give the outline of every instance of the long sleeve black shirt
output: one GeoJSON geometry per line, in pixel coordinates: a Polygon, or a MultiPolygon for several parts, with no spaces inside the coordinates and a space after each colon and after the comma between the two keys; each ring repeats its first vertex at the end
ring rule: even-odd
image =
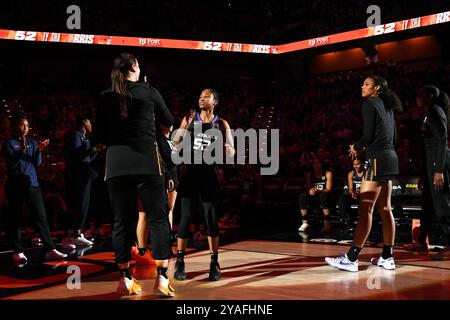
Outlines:
{"type": "Polygon", "coordinates": [[[127,81],[126,85],[131,97],[131,103],[128,110],[128,115],[126,119],[121,120],[114,94],[110,88],[101,94],[96,117],[96,127],[94,131],[94,141],[108,145],[105,176],[106,179],[118,176],[139,174],[162,175],[163,171],[160,157],[156,142],[156,136],[155,119],[162,125],[168,127],[173,126],[173,118],[159,92],[154,88],[142,83],[127,81]]]}

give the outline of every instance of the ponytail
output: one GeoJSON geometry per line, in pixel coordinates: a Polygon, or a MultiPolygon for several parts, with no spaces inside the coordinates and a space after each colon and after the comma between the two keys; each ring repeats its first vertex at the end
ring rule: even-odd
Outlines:
{"type": "Polygon", "coordinates": [[[443,109],[444,113],[445,113],[448,120],[448,123],[450,123],[450,100],[447,94],[443,91],[439,90],[436,86],[430,85],[426,85],[421,88],[421,90],[427,91],[426,92],[431,95],[433,104],[438,106],[443,109]]]}
{"type": "Polygon", "coordinates": [[[379,94],[379,96],[382,100],[386,109],[386,110],[390,110],[398,112],[403,112],[403,108],[400,99],[396,93],[390,89],[387,82],[383,77],[374,75],[376,76],[372,76],[368,77],[373,80],[375,85],[380,87],[379,94]]]}
{"type": "Polygon", "coordinates": [[[121,119],[125,119],[128,118],[128,110],[131,98],[126,86],[126,81],[127,77],[132,65],[136,63],[136,59],[133,54],[127,53],[122,53],[114,59],[114,63],[113,68],[111,72],[111,76],[112,90],[116,95],[118,110],[117,110],[120,114],[121,119]]]}

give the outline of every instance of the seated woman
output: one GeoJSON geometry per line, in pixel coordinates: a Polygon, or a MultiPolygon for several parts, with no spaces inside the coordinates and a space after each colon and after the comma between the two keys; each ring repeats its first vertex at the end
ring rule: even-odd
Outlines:
{"type": "Polygon", "coordinates": [[[324,214],[324,225],[322,231],[324,233],[330,232],[332,227],[330,219],[331,198],[331,194],[333,183],[333,175],[332,171],[325,167],[319,159],[314,159],[312,163],[313,169],[312,171],[306,174],[306,187],[307,192],[299,195],[299,203],[302,220],[302,224],[298,230],[300,232],[304,232],[310,227],[306,217],[308,208],[317,207],[319,206],[322,210],[324,214]]]}

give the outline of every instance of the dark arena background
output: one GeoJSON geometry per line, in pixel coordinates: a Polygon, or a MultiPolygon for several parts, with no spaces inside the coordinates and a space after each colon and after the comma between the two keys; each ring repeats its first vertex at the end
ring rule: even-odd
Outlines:
{"type": "MultiPolygon", "coordinates": [[[[212,306],[208,318],[219,316],[221,304],[229,315],[267,318],[282,312],[283,307],[302,310],[301,300],[325,300],[311,305],[316,309],[336,299],[352,309],[351,300],[450,300],[450,262],[448,258],[448,237],[436,218],[427,240],[428,252],[412,252],[404,246],[417,242],[423,213],[424,169],[426,158],[421,130],[425,112],[417,105],[416,96],[422,85],[434,85],[444,92],[450,93],[450,1],[384,1],[327,1],[244,1],[154,1],[30,1],[2,1],[0,15],[0,140],[4,156],[5,142],[15,133],[11,117],[19,110],[26,114],[30,125],[29,137],[39,141],[49,138],[49,145],[42,152],[42,162],[37,171],[52,239],[57,250],[68,255],[64,260],[48,261],[29,205],[21,208],[21,233],[26,263],[13,263],[13,251],[5,233],[11,213],[5,188],[9,170],[5,156],[0,159],[0,300],[26,300],[35,308],[51,300],[75,300],[82,305],[88,300],[127,300],[126,309],[130,300],[151,300],[161,306],[168,305],[167,317],[187,315],[206,316],[207,306],[212,306]],[[142,286],[141,295],[123,297],[116,292],[119,277],[111,240],[113,220],[104,178],[106,152],[100,153],[91,164],[93,174],[88,215],[82,232],[93,244],[69,250],[63,246],[69,220],[67,186],[65,178],[67,136],[74,128],[78,117],[90,118],[94,134],[100,93],[111,85],[110,76],[113,58],[121,52],[133,52],[140,64],[140,82],[145,80],[159,91],[174,118],[175,130],[191,109],[198,109],[198,97],[204,88],[213,88],[221,94],[215,113],[227,120],[232,129],[279,130],[279,141],[257,141],[257,147],[247,143],[246,150],[276,144],[280,170],[274,175],[261,175],[262,162],[222,165],[223,179],[218,196],[221,280],[208,282],[209,254],[206,225],[201,205],[192,212],[185,258],[187,280],[173,280],[177,255],[176,237],[181,213],[178,198],[173,209],[173,257],[169,260],[168,275],[177,296],[163,299],[152,292],[157,270],[150,255],[142,257],[134,250],[129,267],[142,286]],[[361,87],[367,76],[382,75],[400,99],[404,110],[395,116],[397,136],[395,146],[399,164],[399,173],[392,182],[392,207],[396,229],[394,252],[396,270],[386,270],[370,263],[371,258],[379,255],[383,247],[382,222],[376,209],[373,215],[372,230],[359,258],[359,272],[339,271],[327,265],[323,258],[348,251],[353,240],[359,205],[354,200],[343,213],[343,200],[348,193],[347,174],[353,170],[347,149],[363,135],[361,87]],[[303,223],[299,203],[300,195],[309,191],[307,177],[317,173],[317,163],[333,175],[329,200],[329,216],[325,219],[320,205],[308,204],[308,227],[299,231],[303,223]],[[73,4],[80,10],[67,10],[73,4]],[[445,259],[432,259],[437,254],[445,259]]],[[[20,303],[2,301],[6,305],[20,308],[20,303]]]]}

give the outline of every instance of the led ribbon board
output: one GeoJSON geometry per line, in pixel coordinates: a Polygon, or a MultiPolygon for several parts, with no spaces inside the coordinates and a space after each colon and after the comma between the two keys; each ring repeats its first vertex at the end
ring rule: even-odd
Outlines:
{"type": "Polygon", "coordinates": [[[0,29],[0,39],[23,41],[48,42],[99,45],[126,46],[193,50],[269,54],[280,54],[289,52],[300,51],[320,46],[329,45],[365,38],[383,35],[391,33],[419,28],[450,22],[450,11],[439,13],[375,26],[331,35],[313,38],[281,45],[268,45],[207,41],[183,40],[142,37],[109,36],[103,35],[79,34],[48,32],[25,31],[0,29]]]}

